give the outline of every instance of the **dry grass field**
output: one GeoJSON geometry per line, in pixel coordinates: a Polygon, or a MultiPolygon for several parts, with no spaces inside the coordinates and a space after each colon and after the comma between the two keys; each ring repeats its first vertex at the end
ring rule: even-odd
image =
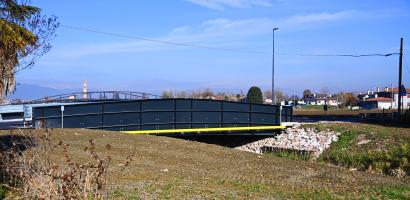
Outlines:
{"type": "MultiPolygon", "coordinates": [[[[107,144],[112,145],[108,153],[112,159],[109,167],[108,176],[111,198],[116,199],[338,199],[342,198],[347,199],[371,198],[376,199],[401,199],[410,198],[410,179],[398,179],[388,176],[365,172],[353,171],[344,168],[310,162],[293,160],[271,156],[265,156],[214,145],[166,137],[142,135],[130,135],[118,132],[72,129],[55,129],[50,131],[50,144],[58,144],[60,140],[67,144],[67,152],[75,162],[86,162],[89,157],[84,150],[88,145],[90,139],[94,140],[96,145],[96,152],[105,153],[107,144]],[[133,159],[129,166],[122,168],[121,163],[131,154],[133,155],[133,159]]],[[[49,152],[53,162],[64,164],[63,149],[57,148],[49,152]]],[[[20,135],[22,131],[0,131],[0,140],[3,144],[7,135],[20,135]]],[[[24,131],[25,135],[38,136],[44,134],[44,130],[24,131]]],[[[44,144],[38,143],[39,147],[44,144]]]]}

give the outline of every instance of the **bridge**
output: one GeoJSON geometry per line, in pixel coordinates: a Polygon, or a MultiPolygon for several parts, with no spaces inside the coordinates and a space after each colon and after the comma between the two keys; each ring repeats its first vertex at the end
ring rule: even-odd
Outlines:
{"type": "Polygon", "coordinates": [[[96,101],[81,101],[74,103],[67,103],[59,105],[54,105],[37,107],[33,107],[33,123],[35,128],[49,127],[50,128],[81,128],[120,131],[132,134],[158,134],[173,135],[184,134],[215,135],[238,134],[244,135],[267,134],[276,134],[277,131],[285,128],[281,123],[292,121],[293,111],[292,107],[238,102],[204,99],[144,99],[139,97],[139,99],[127,99],[118,100],[118,98],[110,99],[100,98],[96,101]]]}
{"type": "Polygon", "coordinates": [[[273,134],[277,131],[283,129],[282,122],[292,121],[293,115],[293,107],[216,100],[206,99],[163,99],[159,96],[147,93],[124,91],[93,91],[91,92],[80,92],[63,94],[46,97],[28,102],[17,104],[0,106],[0,122],[13,128],[20,127],[27,127],[40,128],[44,127],[55,128],[82,128],[120,131],[132,134],[198,134],[203,135],[210,134],[214,135],[229,134],[273,134]]]}

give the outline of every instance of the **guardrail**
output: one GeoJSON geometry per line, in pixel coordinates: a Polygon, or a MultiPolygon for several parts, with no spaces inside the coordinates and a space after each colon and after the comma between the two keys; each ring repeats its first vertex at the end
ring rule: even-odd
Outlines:
{"type": "Polygon", "coordinates": [[[92,91],[90,92],[79,92],[62,94],[50,96],[35,100],[25,103],[34,104],[39,103],[62,102],[91,102],[98,101],[119,100],[130,100],[153,99],[157,99],[162,97],[157,95],[152,94],[139,92],[123,91],[92,91]]]}

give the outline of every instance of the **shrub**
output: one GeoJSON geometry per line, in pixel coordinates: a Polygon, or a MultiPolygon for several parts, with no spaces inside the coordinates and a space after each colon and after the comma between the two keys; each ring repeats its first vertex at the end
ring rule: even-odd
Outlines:
{"type": "Polygon", "coordinates": [[[262,104],[263,102],[263,98],[261,89],[258,87],[254,86],[250,88],[247,94],[247,98],[246,99],[248,103],[257,103],[262,104]]]}

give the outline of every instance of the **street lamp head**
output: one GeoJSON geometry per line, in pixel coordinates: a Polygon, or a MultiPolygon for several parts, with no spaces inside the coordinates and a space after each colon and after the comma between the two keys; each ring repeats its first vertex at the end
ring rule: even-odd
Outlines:
{"type": "Polygon", "coordinates": [[[273,31],[280,29],[278,28],[273,28],[273,31]]]}

